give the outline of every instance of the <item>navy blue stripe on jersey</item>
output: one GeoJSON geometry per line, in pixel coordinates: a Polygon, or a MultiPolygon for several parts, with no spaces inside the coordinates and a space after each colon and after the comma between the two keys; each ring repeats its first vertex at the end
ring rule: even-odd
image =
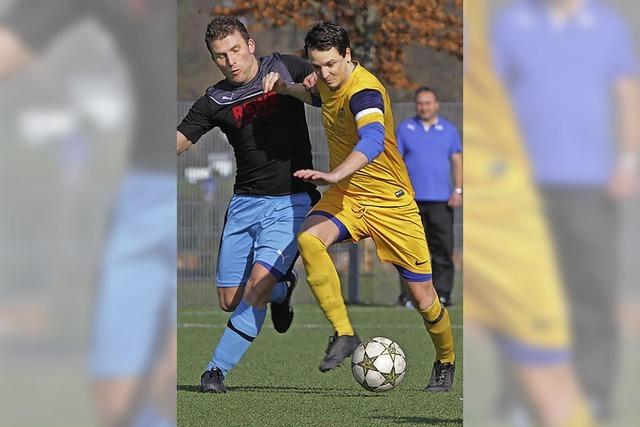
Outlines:
{"type": "Polygon", "coordinates": [[[375,122],[364,126],[358,129],[360,140],[354,148],[354,151],[362,152],[367,158],[370,163],[384,151],[384,142],[385,128],[382,124],[375,122]]]}
{"type": "Polygon", "coordinates": [[[364,110],[373,108],[378,109],[384,114],[384,102],[381,94],[379,91],[372,89],[365,89],[353,95],[352,96],[349,103],[349,107],[354,117],[360,112],[364,110]]]}

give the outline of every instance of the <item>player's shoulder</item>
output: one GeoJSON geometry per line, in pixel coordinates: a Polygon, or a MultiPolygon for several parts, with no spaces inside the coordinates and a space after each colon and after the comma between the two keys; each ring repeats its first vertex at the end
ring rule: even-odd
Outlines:
{"type": "Polygon", "coordinates": [[[364,68],[359,65],[355,72],[354,78],[349,87],[348,94],[349,99],[353,100],[355,96],[359,96],[367,93],[369,95],[372,93],[378,92],[383,100],[386,95],[386,90],[377,77],[364,68]]]}
{"type": "Polygon", "coordinates": [[[284,65],[287,68],[298,62],[304,62],[302,59],[293,55],[280,53],[281,52],[272,52],[271,54],[260,57],[258,61],[261,69],[266,69],[270,71],[284,65]]]}
{"type": "Polygon", "coordinates": [[[267,65],[272,62],[275,61],[281,61],[281,54],[278,52],[273,52],[270,54],[266,55],[259,58],[258,61],[260,65],[267,65]]]}

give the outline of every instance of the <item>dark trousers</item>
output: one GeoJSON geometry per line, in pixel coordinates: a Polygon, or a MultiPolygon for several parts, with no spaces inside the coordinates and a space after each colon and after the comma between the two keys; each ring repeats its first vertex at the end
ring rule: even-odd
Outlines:
{"type": "Polygon", "coordinates": [[[454,239],[453,231],[454,229],[454,210],[444,202],[435,202],[417,201],[418,206],[423,225],[425,229],[426,236],[431,259],[434,286],[439,296],[449,299],[453,288],[454,268],[452,257],[453,253],[454,239]]]}
{"type": "Polygon", "coordinates": [[[597,400],[603,407],[597,408],[607,412],[616,375],[617,357],[619,346],[615,310],[618,293],[618,258],[617,254],[618,208],[604,190],[581,188],[557,188],[541,187],[541,194],[555,243],[556,255],[559,259],[571,320],[574,343],[573,349],[575,357],[577,374],[589,398],[597,400]]]}
{"type": "MultiPolygon", "coordinates": [[[[603,189],[574,187],[540,187],[540,194],[554,245],[554,251],[561,273],[563,289],[570,315],[570,324],[573,341],[573,352],[577,377],[590,402],[596,403],[596,415],[606,419],[609,414],[614,383],[617,377],[618,355],[620,348],[616,319],[616,302],[618,295],[617,258],[618,208],[603,189]]],[[[513,377],[506,377],[502,396],[506,403],[515,398],[513,377]]]]}

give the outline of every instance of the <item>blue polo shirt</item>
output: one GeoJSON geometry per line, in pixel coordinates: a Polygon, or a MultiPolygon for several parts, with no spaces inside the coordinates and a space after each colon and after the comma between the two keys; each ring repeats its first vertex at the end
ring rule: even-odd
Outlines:
{"type": "Polygon", "coordinates": [[[498,13],[492,25],[492,49],[496,71],[502,79],[511,99],[537,182],[542,184],[601,185],[609,180],[614,166],[616,141],[613,91],[614,83],[621,78],[634,76],[637,72],[637,61],[628,29],[623,20],[607,7],[594,0],[587,0],[582,8],[565,22],[558,22],[552,15],[544,0],[518,0],[498,13]]]}
{"type": "Polygon", "coordinates": [[[415,116],[400,123],[396,131],[398,148],[404,159],[418,201],[447,201],[452,193],[451,164],[450,158],[452,154],[462,151],[459,133],[455,126],[445,119],[438,117],[437,122],[429,127],[416,116],[415,116]]]}

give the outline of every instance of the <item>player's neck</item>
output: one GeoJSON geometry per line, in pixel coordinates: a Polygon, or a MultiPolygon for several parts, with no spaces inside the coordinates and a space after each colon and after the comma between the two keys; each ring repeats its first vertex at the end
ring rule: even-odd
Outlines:
{"type": "Polygon", "coordinates": [[[259,63],[256,57],[255,56],[253,57],[251,73],[250,74],[251,76],[249,80],[250,81],[254,79],[258,73],[259,69],[259,63]]]}
{"type": "Polygon", "coordinates": [[[347,80],[354,70],[355,70],[356,64],[355,62],[349,61],[348,64],[348,71],[347,80]]]}
{"type": "Polygon", "coordinates": [[[340,86],[335,89],[331,90],[334,92],[340,91],[341,89],[345,87],[345,86],[349,80],[351,75],[356,67],[356,63],[349,61],[347,64],[347,72],[346,76],[340,86]]]}

